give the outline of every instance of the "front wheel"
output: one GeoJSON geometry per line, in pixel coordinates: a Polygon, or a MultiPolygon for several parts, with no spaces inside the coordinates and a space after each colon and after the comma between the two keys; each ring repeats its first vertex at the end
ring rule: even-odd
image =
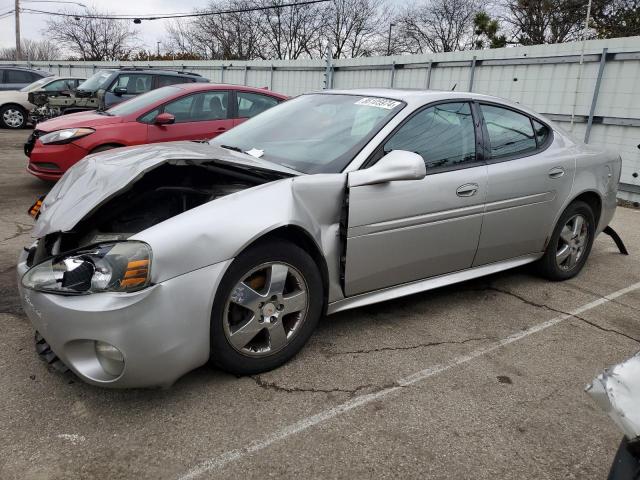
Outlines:
{"type": "Polygon", "coordinates": [[[250,248],[236,258],[223,278],[215,297],[211,322],[211,360],[213,364],[228,372],[239,375],[250,375],[273,369],[283,364],[296,354],[309,339],[320,318],[324,300],[322,280],[317,266],[309,254],[294,244],[282,241],[270,241],[250,248]]]}
{"type": "Polygon", "coordinates": [[[561,216],[550,239],[544,255],[538,262],[538,269],[543,276],[551,280],[565,280],[576,276],[582,269],[590,253],[594,238],[596,226],[593,211],[589,205],[580,201],[576,201],[568,206],[561,216]]]}
{"type": "Polygon", "coordinates": [[[21,107],[14,105],[6,105],[0,108],[0,125],[5,128],[13,129],[17,129],[24,128],[27,123],[27,112],[21,107]]]}

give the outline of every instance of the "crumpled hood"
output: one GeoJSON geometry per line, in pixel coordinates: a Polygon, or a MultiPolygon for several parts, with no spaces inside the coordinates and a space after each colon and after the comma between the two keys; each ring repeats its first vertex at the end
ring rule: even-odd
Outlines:
{"type": "Polygon", "coordinates": [[[69,231],[88,214],[141,177],[147,172],[165,163],[185,163],[213,162],[223,165],[232,165],[243,168],[281,173],[285,176],[300,175],[296,171],[280,165],[252,157],[246,154],[227,150],[215,145],[191,142],[170,142],[122,148],[89,155],[69,169],[56,184],[45,198],[32,234],[36,239],[57,231],[65,232],[69,231]]]}

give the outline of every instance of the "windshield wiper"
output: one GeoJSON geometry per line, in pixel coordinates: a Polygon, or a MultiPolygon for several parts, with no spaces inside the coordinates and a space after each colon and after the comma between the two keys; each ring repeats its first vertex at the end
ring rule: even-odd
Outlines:
{"type": "Polygon", "coordinates": [[[242,153],[246,153],[240,148],[235,146],[224,145],[220,145],[220,147],[230,150],[242,153]]]}

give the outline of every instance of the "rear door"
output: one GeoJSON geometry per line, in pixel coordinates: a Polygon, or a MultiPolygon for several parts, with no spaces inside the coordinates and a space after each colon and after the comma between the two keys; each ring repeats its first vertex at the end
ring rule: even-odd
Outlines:
{"type": "Polygon", "coordinates": [[[427,175],[423,180],[393,182],[350,188],[345,273],[345,292],[348,296],[469,268],[473,262],[479,239],[486,192],[487,170],[480,153],[479,118],[473,113],[470,102],[456,101],[429,106],[415,113],[404,122],[380,148],[372,160],[392,150],[407,150],[420,154],[426,162],[427,175]]]}
{"type": "Polygon", "coordinates": [[[543,251],[557,214],[570,193],[575,171],[575,156],[567,149],[554,143],[552,131],[548,126],[520,111],[496,104],[480,103],[479,108],[483,115],[483,128],[488,160],[488,189],[485,214],[475,265],[481,265],[543,251]]]}
{"type": "Polygon", "coordinates": [[[230,93],[226,90],[213,90],[184,96],[169,103],[145,116],[144,121],[150,124],[148,128],[149,143],[180,140],[208,140],[233,127],[233,121],[229,114],[229,105],[230,93]],[[164,125],[155,125],[152,120],[159,112],[166,112],[172,114],[176,119],[174,124],[164,125]]]}

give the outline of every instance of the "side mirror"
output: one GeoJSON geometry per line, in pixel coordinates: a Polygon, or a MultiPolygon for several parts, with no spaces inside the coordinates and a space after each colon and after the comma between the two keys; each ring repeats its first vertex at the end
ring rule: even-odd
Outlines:
{"type": "Polygon", "coordinates": [[[175,116],[172,114],[166,112],[158,114],[155,118],[153,122],[157,125],[166,125],[175,123],[175,116]]]}
{"type": "Polygon", "coordinates": [[[124,87],[120,86],[114,88],[113,92],[116,96],[120,96],[127,93],[127,87],[124,87]]]}
{"type": "Polygon", "coordinates": [[[383,157],[375,164],[369,168],[355,171],[349,173],[348,182],[349,187],[380,184],[392,181],[413,180],[418,180],[423,179],[426,175],[426,169],[424,159],[418,154],[412,152],[400,150],[394,150],[383,157]]]}

